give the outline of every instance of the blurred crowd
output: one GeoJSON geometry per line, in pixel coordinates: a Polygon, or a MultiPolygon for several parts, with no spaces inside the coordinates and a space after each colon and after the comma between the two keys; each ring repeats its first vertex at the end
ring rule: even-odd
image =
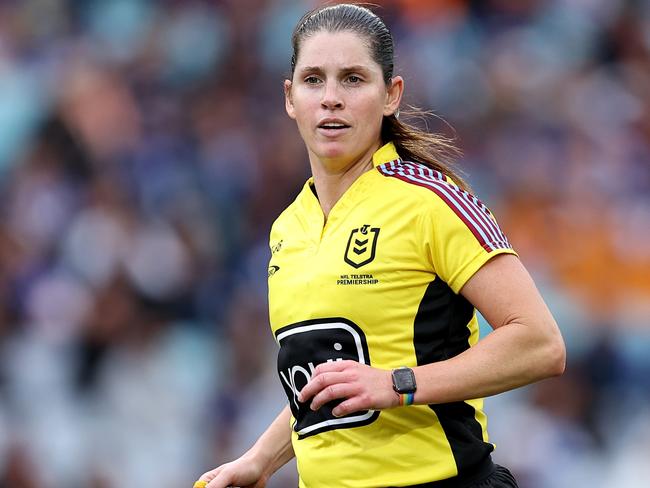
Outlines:
{"type": "MultiPolygon", "coordinates": [[[[284,113],[282,82],[289,70],[291,30],[301,15],[319,2],[288,0],[0,0],[0,488],[64,488],[189,487],[197,475],[245,450],[285,404],[275,370],[276,347],[268,327],[266,295],[267,234],[275,217],[291,202],[309,175],[306,153],[292,121],[284,113]]],[[[642,487],[650,476],[650,219],[650,2],[642,0],[374,0],[396,37],[397,70],[406,80],[407,102],[432,111],[431,117],[416,122],[456,139],[464,154],[458,163],[478,195],[491,207],[554,312],[567,341],[569,364],[565,376],[486,401],[496,459],[513,468],[522,488],[599,487],[642,487]]],[[[295,468],[288,466],[269,485],[276,488],[296,486],[295,468]]]]}

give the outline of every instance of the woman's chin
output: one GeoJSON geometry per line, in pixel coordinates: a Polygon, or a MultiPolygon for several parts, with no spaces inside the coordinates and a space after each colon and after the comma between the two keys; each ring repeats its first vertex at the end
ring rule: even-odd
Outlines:
{"type": "Polygon", "coordinates": [[[346,155],[351,155],[352,151],[348,144],[343,143],[338,141],[329,141],[331,142],[321,143],[315,152],[316,155],[321,159],[341,159],[346,157],[346,155]]]}

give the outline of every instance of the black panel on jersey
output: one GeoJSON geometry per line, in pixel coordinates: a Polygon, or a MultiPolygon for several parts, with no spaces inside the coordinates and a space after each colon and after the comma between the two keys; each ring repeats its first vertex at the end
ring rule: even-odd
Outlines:
{"type": "MultiPolygon", "coordinates": [[[[441,278],[437,278],[427,287],[414,321],[414,345],[418,366],[451,358],[469,348],[470,331],[467,326],[473,315],[473,306],[461,295],[457,295],[441,278]]],[[[470,471],[483,463],[493,449],[492,445],[483,441],[482,428],[475,418],[475,408],[465,402],[451,402],[453,403],[428,405],[436,413],[451,447],[459,473],[470,471]]]]}
{"type": "Polygon", "coordinates": [[[312,411],[310,407],[311,399],[303,403],[298,401],[297,396],[310,379],[316,366],[323,363],[342,360],[351,360],[370,365],[369,353],[365,334],[361,328],[349,320],[340,317],[308,320],[280,328],[275,333],[280,349],[278,356],[278,372],[287,397],[295,422],[293,427],[300,439],[331,430],[352,428],[370,424],[378,418],[380,411],[363,410],[338,418],[333,415],[332,410],[344,400],[333,400],[320,407],[317,411],[312,411]]]}

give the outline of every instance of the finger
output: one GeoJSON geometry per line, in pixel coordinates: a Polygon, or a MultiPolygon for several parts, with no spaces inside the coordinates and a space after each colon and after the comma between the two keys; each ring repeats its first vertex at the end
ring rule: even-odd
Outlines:
{"type": "Polygon", "coordinates": [[[234,482],[231,475],[224,471],[222,471],[206,485],[206,488],[226,488],[232,486],[234,482]]]}
{"type": "Polygon", "coordinates": [[[197,481],[197,483],[200,481],[204,481],[208,483],[219,473],[220,469],[218,468],[208,472],[202,474],[197,481]]]}
{"type": "Polygon", "coordinates": [[[318,410],[323,405],[333,400],[343,398],[349,398],[354,396],[358,390],[353,384],[347,383],[339,383],[337,384],[329,385],[318,393],[311,402],[310,408],[313,410],[318,410]]]}
{"type": "Polygon", "coordinates": [[[220,467],[202,474],[197,481],[198,483],[199,481],[208,483],[209,482],[217,476],[222,469],[221,465],[220,467]]]}
{"type": "Polygon", "coordinates": [[[332,361],[321,363],[314,368],[313,376],[317,376],[320,374],[327,372],[340,372],[345,370],[351,367],[360,365],[359,363],[351,360],[342,360],[338,361],[332,361]]]}
{"type": "Polygon", "coordinates": [[[357,395],[341,403],[336,407],[332,411],[333,415],[337,417],[341,417],[358,411],[371,409],[371,405],[370,400],[362,396],[357,395]]]}
{"type": "Polygon", "coordinates": [[[298,398],[300,402],[305,402],[325,388],[333,384],[349,382],[349,376],[344,372],[324,372],[318,375],[314,375],[298,394],[298,398]]]}

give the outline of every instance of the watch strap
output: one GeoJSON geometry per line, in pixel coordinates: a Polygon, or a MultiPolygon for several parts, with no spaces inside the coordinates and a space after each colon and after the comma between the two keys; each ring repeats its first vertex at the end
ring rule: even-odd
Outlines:
{"type": "Polygon", "coordinates": [[[414,393],[404,393],[402,394],[398,394],[399,398],[399,405],[402,406],[408,406],[413,404],[414,400],[414,393]]]}

